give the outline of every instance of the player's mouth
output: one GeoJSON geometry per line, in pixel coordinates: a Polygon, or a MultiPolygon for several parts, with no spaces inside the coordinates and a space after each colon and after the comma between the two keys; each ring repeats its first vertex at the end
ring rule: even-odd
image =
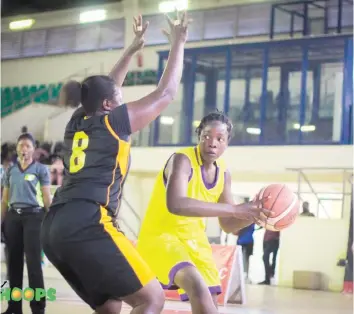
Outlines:
{"type": "Polygon", "coordinates": [[[205,152],[208,154],[206,155],[212,156],[216,156],[217,155],[216,152],[208,151],[210,152],[205,152]]]}

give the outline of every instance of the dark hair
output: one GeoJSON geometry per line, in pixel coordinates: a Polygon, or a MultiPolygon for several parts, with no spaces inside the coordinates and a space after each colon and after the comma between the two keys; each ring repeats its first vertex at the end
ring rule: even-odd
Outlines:
{"type": "Polygon", "coordinates": [[[87,115],[92,115],[99,111],[103,102],[105,99],[113,101],[115,97],[115,86],[116,84],[114,80],[108,76],[100,75],[96,75],[87,78],[81,83],[74,81],[70,81],[65,84],[62,89],[60,95],[59,100],[60,104],[77,108],[81,103],[87,115]]]}
{"type": "Polygon", "coordinates": [[[24,133],[22,134],[18,137],[17,142],[18,143],[22,140],[30,140],[35,148],[36,146],[36,142],[33,136],[29,133],[24,133]]]}
{"type": "Polygon", "coordinates": [[[212,112],[207,115],[203,117],[199,125],[196,129],[195,131],[199,138],[200,136],[202,131],[205,127],[205,126],[211,122],[215,121],[219,121],[227,125],[227,130],[229,134],[229,139],[231,138],[233,126],[231,120],[221,111],[217,110],[214,112],[212,112]]]}

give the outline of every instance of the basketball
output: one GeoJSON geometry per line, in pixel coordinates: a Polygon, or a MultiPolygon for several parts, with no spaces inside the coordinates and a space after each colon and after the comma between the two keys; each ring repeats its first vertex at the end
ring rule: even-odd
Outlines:
{"type": "Polygon", "coordinates": [[[257,196],[259,200],[265,197],[270,196],[270,198],[263,201],[263,208],[270,210],[273,212],[268,218],[266,223],[262,222],[257,222],[257,224],[263,227],[268,230],[275,231],[279,231],[288,227],[293,224],[299,212],[300,205],[299,200],[296,194],[289,189],[286,185],[280,184],[272,184],[268,186],[261,189],[257,196]]]}

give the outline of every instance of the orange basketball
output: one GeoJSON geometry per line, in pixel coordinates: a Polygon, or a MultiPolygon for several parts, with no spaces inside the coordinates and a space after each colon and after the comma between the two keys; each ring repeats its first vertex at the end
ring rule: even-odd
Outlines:
{"type": "Polygon", "coordinates": [[[273,212],[268,218],[266,223],[260,222],[256,223],[268,230],[275,231],[279,231],[290,226],[292,224],[293,224],[299,212],[300,203],[296,194],[289,189],[286,185],[280,184],[272,184],[268,186],[263,188],[257,195],[258,199],[261,199],[265,197],[270,196],[271,197],[263,202],[263,208],[270,210],[273,212]]]}

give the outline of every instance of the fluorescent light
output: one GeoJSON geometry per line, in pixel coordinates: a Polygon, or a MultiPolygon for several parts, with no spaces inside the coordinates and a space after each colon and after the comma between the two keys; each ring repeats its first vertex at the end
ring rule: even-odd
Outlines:
{"type": "Polygon", "coordinates": [[[248,128],[247,127],[246,132],[253,135],[260,135],[261,133],[261,129],[257,128],[248,128]]]}
{"type": "Polygon", "coordinates": [[[10,30],[20,30],[30,28],[34,24],[35,20],[31,19],[27,19],[25,20],[21,20],[10,22],[9,25],[10,30]]]}
{"type": "Polygon", "coordinates": [[[160,2],[159,7],[159,11],[163,13],[167,13],[175,11],[176,9],[180,11],[185,10],[188,8],[188,0],[176,0],[174,1],[166,1],[160,2]]]}
{"type": "Polygon", "coordinates": [[[302,132],[312,132],[316,130],[316,126],[314,125],[303,125],[303,127],[302,125],[300,129],[301,131],[302,132]]]}
{"type": "Polygon", "coordinates": [[[312,132],[316,130],[316,126],[314,125],[304,125],[300,127],[300,124],[296,123],[293,126],[294,129],[299,130],[302,132],[312,132]]]}
{"type": "Polygon", "coordinates": [[[102,10],[97,10],[87,11],[82,13],[81,12],[79,17],[80,19],[80,23],[88,23],[101,21],[106,19],[106,10],[100,9],[102,10]]]}
{"type": "Polygon", "coordinates": [[[174,121],[174,118],[173,117],[165,116],[161,116],[160,119],[160,123],[164,125],[173,125],[174,121]]]}

